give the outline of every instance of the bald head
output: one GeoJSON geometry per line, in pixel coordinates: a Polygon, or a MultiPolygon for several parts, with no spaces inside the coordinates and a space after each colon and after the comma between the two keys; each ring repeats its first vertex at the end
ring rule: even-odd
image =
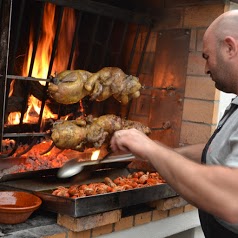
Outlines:
{"type": "Polygon", "coordinates": [[[205,36],[210,34],[215,37],[216,40],[223,40],[226,36],[230,36],[236,38],[234,39],[238,39],[238,10],[233,10],[225,13],[224,13],[214,20],[207,30],[205,36]]]}
{"type": "Polygon", "coordinates": [[[238,95],[238,69],[237,65],[238,59],[238,10],[233,10],[225,13],[221,15],[213,21],[206,31],[204,35],[203,42],[203,56],[206,61],[205,68],[205,72],[210,75],[210,76],[215,83],[216,88],[225,92],[230,93],[234,93],[238,95]]]}

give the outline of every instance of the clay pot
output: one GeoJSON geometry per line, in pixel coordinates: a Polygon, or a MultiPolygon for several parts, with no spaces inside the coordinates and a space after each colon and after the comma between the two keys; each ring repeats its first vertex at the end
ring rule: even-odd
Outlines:
{"type": "Polygon", "coordinates": [[[42,200],[38,197],[30,193],[18,191],[0,191],[0,223],[5,224],[14,224],[21,223],[27,220],[34,211],[39,208],[42,202],[42,200]]]}

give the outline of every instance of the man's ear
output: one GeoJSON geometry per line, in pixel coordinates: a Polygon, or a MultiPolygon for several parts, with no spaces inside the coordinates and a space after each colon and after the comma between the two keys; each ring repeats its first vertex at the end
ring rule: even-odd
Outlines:
{"type": "Polygon", "coordinates": [[[224,41],[226,49],[226,53],[228,53],[229,57],[233,57],[234,55],[238,54],[238,48],[236,40],[233,37],[227,36],[224,41]]]}

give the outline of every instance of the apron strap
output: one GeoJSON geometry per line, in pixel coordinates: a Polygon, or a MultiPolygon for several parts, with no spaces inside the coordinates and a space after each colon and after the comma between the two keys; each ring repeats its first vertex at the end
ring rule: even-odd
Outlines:
{"type": "MultiPolygon", "coordinates": [[[[218,223],[214,217],[206,212],[199,209],[199,216],[201,224],[202,229],[206,238],[238,238],[238,234],[236,234],[222,226],[222,225],[218,223]]],[[[216,129],[204,148],[204,149],[202,153],[202,157],[201,162],[206,165],[206,157],[208,149],[212,141],[217,134],[221,129],[228,119],[232,114],[238,107],[238,105],[235,104],[231,104],[231,107],[227,110],[225,112],[216,129]]]]}
{"type": "Polygon", "coordinates": [[[217,134],[221,129],[224,124],[225,124],[228,119],[238,107],[238,105],[236,104],[231,104],[231,107],[227,110],[225,112],[218,125],[216,129],[208,141],[206,145],[203,150],[202,155],[202,156],[201,160],[202,164],[206,164],[206,155],[209,147],[212,141],[217,134]]]}

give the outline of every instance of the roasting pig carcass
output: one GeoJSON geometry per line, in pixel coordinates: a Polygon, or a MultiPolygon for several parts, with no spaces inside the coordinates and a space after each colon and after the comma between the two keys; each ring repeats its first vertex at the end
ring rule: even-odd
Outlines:
{"type": "Polygon", "coordinates": [[[123,104],[127,104],[132,98],[136,98],[140,96],[141,85],[138,78],[134,76],[130,75],[126,75],[120,68],[114,67],[105,67],[97,72],[93,73],[83,70],[67,70],[62,72],[55,77],[49,85],[48,92],[49,90],[49,94],[56,102],[64,104],[71,104],[79,102],[84,97],[89,95],[91,100],[103,101],[112,96],[117,100],[123,104]]]}
{"type": "Polygon", "coordinates": [[[51,137],[56,147],[63,149],[71,149],[79,151],[83,151],[87,148],[100,148],[103,144],[106,145],[108,144],[113,133],[118,130],[122,129],[126,129],[135,128],[141,131],[146,134],[151,133],[150,128],[146,126],[139,122],[128,120],[123,119],[115,115],[110,114],[104,115],[97,118],[94,118],[90,115],[86,117],[81,117],[75,120],[67,121],[58,121],[53,125],[51,137]]]}

